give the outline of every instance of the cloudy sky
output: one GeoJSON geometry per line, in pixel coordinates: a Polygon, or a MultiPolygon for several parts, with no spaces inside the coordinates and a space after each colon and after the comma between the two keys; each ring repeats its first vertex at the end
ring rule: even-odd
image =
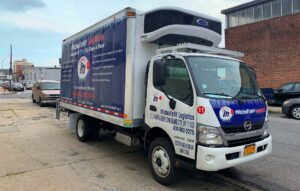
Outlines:
{"type": "Polygon", "coordinates": [[[219,18],[224,22],[225,18],[220,12],[224,9],[250,1],[251,0],[0,0],[0,63],[4,59],[4,68],[8,68],[9,64],[9,47],[12,42],[13,46],[13,59],[19,59],[26,58],[37,66],[51,66],[58,65],[58,59],[61,55],[61,43],[63,39],[75,33],[128,6],[147,11],[160,6],[176,6],[204,13],[219,18]]]}

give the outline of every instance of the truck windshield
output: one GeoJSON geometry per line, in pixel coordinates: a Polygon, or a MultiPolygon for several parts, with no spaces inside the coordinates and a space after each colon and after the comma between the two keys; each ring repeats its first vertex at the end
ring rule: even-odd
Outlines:
{"type": "Polygon", "coordinates": [[[200,96],[200,95],[209,97],[214,98],[220,98],[243,99],[251,99],[255,98],[262,97],[260,90],[257,84],[254,76],[244,63],[238,61],[221,58],[217,58],[194,56],[186,57],[197,91],[197,95],[200,96]]]}
{"type": "Polygon", "coordinates": [[[60,90],[60,83],[52,82],[44,82],[46,83],[42,83],[41,89],[44,90],[60,90]]]}

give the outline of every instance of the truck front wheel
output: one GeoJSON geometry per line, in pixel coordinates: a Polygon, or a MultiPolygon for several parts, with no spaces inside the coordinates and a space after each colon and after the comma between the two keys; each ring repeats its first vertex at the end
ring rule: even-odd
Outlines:
{"type": "Polygon", "coordinates": [[[178,169],[175,166],[175,153],[173,148],[169,140],[165,138],[160,137],[151,142],[148,155],[148,159],[152,174],[156,181],[166,186],[174,184],[176,179],[178,169]]]}
{"type": "Polygon", "coordinates": [[[91,130],[94,128],[90,127],[89,127],[88,123],[87,118],[83,116],[79,116],[77,121],[76,128],[76,132],[78,140],[82,142],[85,142],[91,139],[93,131],[91,130]]]}

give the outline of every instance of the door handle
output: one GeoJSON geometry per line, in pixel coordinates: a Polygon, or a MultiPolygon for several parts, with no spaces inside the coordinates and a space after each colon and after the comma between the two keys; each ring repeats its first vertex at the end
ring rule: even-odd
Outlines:
{"type": "Polygon", "coordinates": [[[156,106],[152,105],[150,105],[150,109],[151,111],[155,111],[156,113],[157,109],[156,106]]]}

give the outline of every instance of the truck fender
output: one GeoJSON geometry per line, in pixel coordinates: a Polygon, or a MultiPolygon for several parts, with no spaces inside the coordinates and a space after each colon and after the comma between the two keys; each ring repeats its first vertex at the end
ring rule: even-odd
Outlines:
{"type": "Polygon", "coordinates": [[[172,139],[170,137],[162,128],[158,127],[154,127],[152,128],[147,125],[143,128],[145,129],[144,140],[144,147],[145,155],[149,154],[148,153],[148,151],[151,141],[159,137],[163,137],[167,138],[170,142],[174,150],[174,147],[172,139]]]}

